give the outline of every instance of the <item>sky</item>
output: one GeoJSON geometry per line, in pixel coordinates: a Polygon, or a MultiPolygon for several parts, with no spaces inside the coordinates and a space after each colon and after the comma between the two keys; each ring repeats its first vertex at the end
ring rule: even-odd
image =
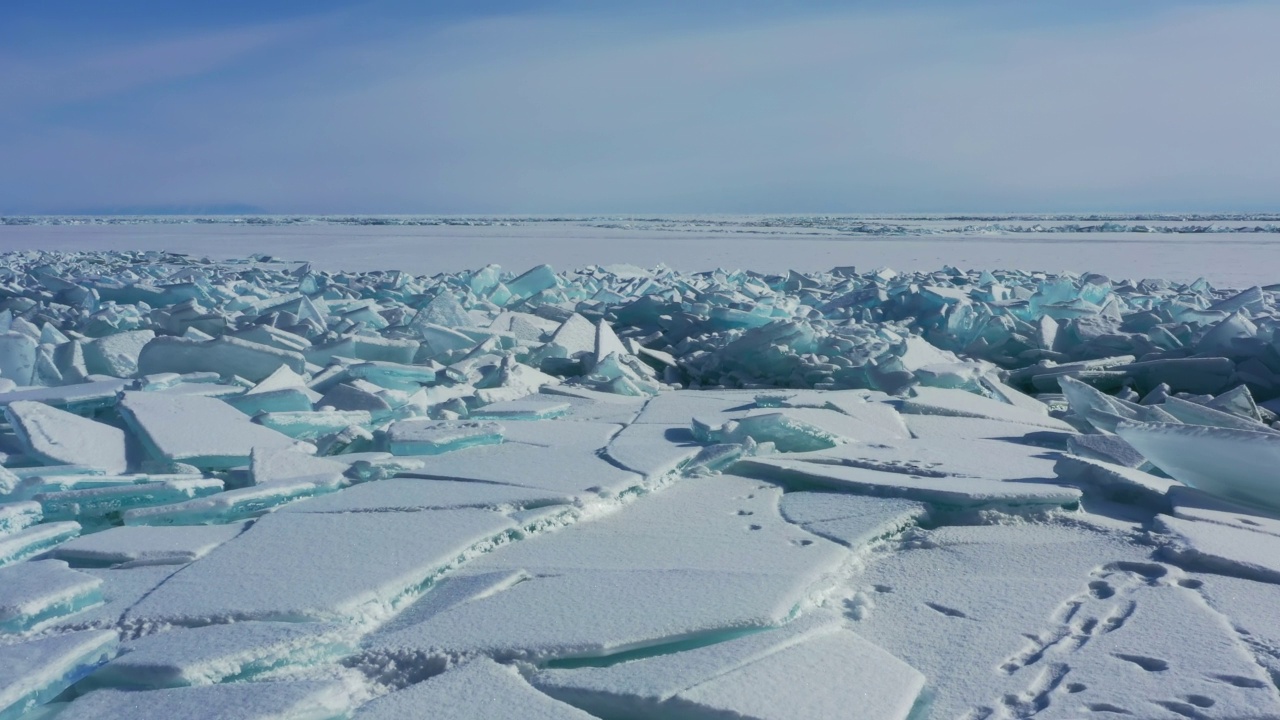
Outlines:
{"type": "Polygon", "coordinates": [[[857,1],[724,0],[620,2],[230,0],[214,3],[130,0],[8,0],[0,5],[0,214],[250,207],[273,213],[539,214],[1276,211],[1280,202],[1280,3],[1081,0],[857,1]]]}

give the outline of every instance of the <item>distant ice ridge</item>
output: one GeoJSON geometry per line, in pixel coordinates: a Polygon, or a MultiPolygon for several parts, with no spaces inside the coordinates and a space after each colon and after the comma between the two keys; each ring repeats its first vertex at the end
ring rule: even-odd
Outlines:
{"type": "Polygon", "coordinates": [[[639,229],[657,231],[680,231],[699,230],[722,233],[814,233],[853,236],[930,236],[1133,233],[1164,234],[1280,234],[1280,215],[1272,213],[1156,214],[899,215],[820,215],[673,217],[627,216],[415,216],[407,215],[337,216],[225,214],[208,215],[0,216],[0,226],[65,225],[230,225],[275,226],[308,225],[432,227],[441,226],[497,227],[553,224],[571,227],[639,229]]]}

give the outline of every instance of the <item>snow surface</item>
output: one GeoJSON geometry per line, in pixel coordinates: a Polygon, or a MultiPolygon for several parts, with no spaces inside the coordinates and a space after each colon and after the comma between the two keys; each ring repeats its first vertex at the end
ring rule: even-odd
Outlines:
{"type": "MultiPolygon", "coordinates": [[[[603,718],[1280,718],[1280,522],[1276,502],[1278,288],[1268,279],[1239,292],[1196,283],[1005,271],[688,273],[621,265],[563,274],[540,264],[517,274],[490,267],[428,279],[403,273],[337,273],[265,258],[219,263],[157,253],[7,256],[0,291],[0,400],[11,422],[0,440],[0,718],[598,717],[603,718]]],[[[658,238],[773,231],[800,245],[905,242],[963,236],[955,222],[903,220],[901,226],[791,220],[620,228],[658,238]]],[[[1049,218],[1035,231],[993,219],[989,239],[1158,235],[1177,243],[1193,226],[1165,219],[1123,220],[1103,231],[1049,218]]],[[[1230,245],[1275,232],[1241,217],[1215,237],[1230,245]]],[[[596,221],[515,222],[518,232],[571,231],[596,221]]],[[[360,225],[279,223],[272,228],[369,232],[360,225]]],[[[156,232],[159,224],[77,226],[156,232]]]]}

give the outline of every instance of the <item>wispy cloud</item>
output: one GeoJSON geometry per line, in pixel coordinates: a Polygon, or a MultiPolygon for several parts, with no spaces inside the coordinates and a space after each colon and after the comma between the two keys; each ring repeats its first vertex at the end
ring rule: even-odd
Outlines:
{"type": "Polygon", "coordinates": [[[0,138],[0,152],[25,174],[21,182],[0,174],[0,195],[29,206],[246,202],[292,211],[442,212],[813,211],[1243,207],[1273,202],[1280,179],[1280,147],[1273,138],[1280,99],[1269,78],[1280,64],[1280,8],[1270,4],[1211,4],[1103,21],[1029,27],[1002,22],[990,8],[884,12],[846,11],[734,24],[567,14],[514,15],[445,23],[420,21],[376,36],[344,33],[341,24],[294,23],[213,34],[196,42],[157,44],[43,68],[46,74],[93,67],[99,81],[69,82],[40,102],[86,102],[133,92],[137,105],[114,110],[109,123],[90,112],[24,128],[23,142],[0,138]],[[243,72],[215,73],[238,62],[243,72]],[[286,43],[291,53],[268,53],[286,43]]]}

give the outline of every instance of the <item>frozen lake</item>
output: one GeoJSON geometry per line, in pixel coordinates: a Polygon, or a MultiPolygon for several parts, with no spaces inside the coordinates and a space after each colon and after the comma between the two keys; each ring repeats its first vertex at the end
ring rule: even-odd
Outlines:
{"type": "Polygon", "coordinates": [[[1164,278],[1186,282],[1202,276],[1221,288],[1280,283],[1280,239],[1272,218],[1110,221],[1031,218],[940,219],[707,216],[695,218],[476,218],[470,226],[456,219],[429,219],[442,224],[392,225],[274,218],[266,223],[145,221],[122,224],[0,225],[0,249],[86,250],[131,249],[164,250],[222,258],[264,253],[286,259],[308,260],[323,269],[357,271],[396,269],[426,275],[477,268],[494,262],[513,272],[546,262],[559,269],[620,263],[651,267],[660,263],[685,272],[729,268],[814,271],[852,265],[864,270],[887,266],[901,271],[934,270],[948,264],[963,269],[1008,268],[1048,271],[1097,272],[1116,278],[1164,278]],[[1064,224],[1082,230],[1062,233],[1064,224]]]}

